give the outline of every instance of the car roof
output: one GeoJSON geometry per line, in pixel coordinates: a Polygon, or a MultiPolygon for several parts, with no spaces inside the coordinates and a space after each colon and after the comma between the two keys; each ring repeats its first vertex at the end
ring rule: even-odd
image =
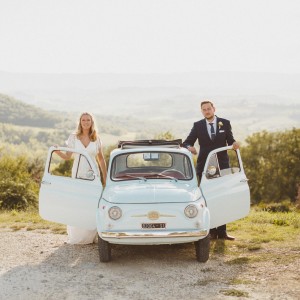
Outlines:
{"type": "Polygon", "coordinates": [[[146,147],[154,147],[173,148],[180,148],[182,144],[182,140],[181,139],[171,140],[158,140],[154,139],[152,140],[143,140],[123,141],[119,141],[118,144],[118,148],[125,149],[143,148],[146,147]]]}
{"type": "Polygon", "coordinates": [[[168,147],[158,146],[159,147],[151,146],[144,146],[144,147],[124,148],[117,148],[111,151],[110,156],[111,158],[118,155],[127,153],[129,154],[130,153],[149,152],[164,152],[179,153],[183,153],[189,156],[191,156],[191,153],[185,148],[180,147],[176,148],[172,147],[168,147]]]}

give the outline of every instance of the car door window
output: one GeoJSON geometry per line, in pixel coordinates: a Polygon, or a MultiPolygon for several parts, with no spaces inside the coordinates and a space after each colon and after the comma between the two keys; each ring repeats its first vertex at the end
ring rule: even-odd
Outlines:
{"type": "Polygon", "coordinates": [[[56,151],[52,151],[49,167],[49,173],[52,175],[84,180],[94,180],[95,176],[91,166],[89,162],[85,156],[81,154],[73,152],[68,151],[61,151],[62,154],[70,156],[70,159],[66,160],[59,156],[56,151]]]}
{"type": "Polygon", "coordinates": [[[240,172],[241,170],[236,150],[231,149],[223,151],[219,152],[212,155],[209,160],[207,169],[205,173],[207,178],[210,179],[221,177],[234,174],[240,172]]]}

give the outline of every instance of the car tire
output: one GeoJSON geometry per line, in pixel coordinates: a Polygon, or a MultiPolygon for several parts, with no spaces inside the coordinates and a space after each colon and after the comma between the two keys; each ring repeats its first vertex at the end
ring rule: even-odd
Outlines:
{"type": "Polygon", "coordinates": [[[98,244],[99,256],[100,262],[109,262],[111,259],[111,246],[108,242],[104,240],[98,235],[98,244]]]}
{"type": "Polygon", "coordinates": [[[198,262],[205,262],[209,259],[210,243],[210,237],[208,234],[206,237],[194,243],[195,244],[196,258],[198,262]]]}

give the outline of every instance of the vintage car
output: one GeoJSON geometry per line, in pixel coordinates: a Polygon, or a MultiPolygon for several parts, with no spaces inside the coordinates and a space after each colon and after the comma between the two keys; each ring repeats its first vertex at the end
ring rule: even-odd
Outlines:
{"type": "Polygon", "coordinates": [[[97,229],[100,261],[107,262],[111,260],[111,244],[146,245],[163,244],[194,243],[196,256],[198,262],[205,262],[209,259],[210,242],[209,229],[244,217],[249,213],[250,203],[250,193],[239,150],[233,150],[231,146],[217,149],[211,152],[207,159],[199,188],[191,153],[186,149],[180,146],[181,140],[169,141],[145,140],[147,141],[125,141],[119,143],[119,147],[111,152],[107,178],[106,187],[102,188],[99,171],[87,153],[63,147],[49,149],[45,170],[40,189],[39,200],[39,208],[40,214],[44,219],[88,229],[97,229]],[[54,154],[55,150],[73,152],[80,157],[78,165],[82,163],[88,166],[85,173],[77,172],[71,176],[72,161],[59,161],[59,157],[54,154]],[[229,154],[230,168],[221,169],[218,162],[218,153],[225,151],[229,154]]]}

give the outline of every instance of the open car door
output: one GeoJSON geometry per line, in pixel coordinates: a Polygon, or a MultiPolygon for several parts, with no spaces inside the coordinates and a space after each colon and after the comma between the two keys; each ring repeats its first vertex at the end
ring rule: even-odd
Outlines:
{"type": "Polygon", "coordinates": [[[248,180],[245,174],[239,150],[233,150],[231,145],[211,151],[207,159],[202,176],[201,181],[200,188],[205,199],[211,216],[211,223],[210,228],[214,228],[239,219],[244,217],[249,213],[250,207],[250,193],[248,184],[248,180]]]}
{"type": "Polygon", "coordinates": [[[51,147],[49,150],[39,194],[39,212],[42,218],[51,221],[70,225],[86,229],[96,229],[96,212],[99,200],[103,189],[98,169],[86,152],[78,151],[63,147],[51,147]],[[71,160],[64,160],[56,153],[57,149],[63,153],[67,153],[71,156],[71,160]]]}

